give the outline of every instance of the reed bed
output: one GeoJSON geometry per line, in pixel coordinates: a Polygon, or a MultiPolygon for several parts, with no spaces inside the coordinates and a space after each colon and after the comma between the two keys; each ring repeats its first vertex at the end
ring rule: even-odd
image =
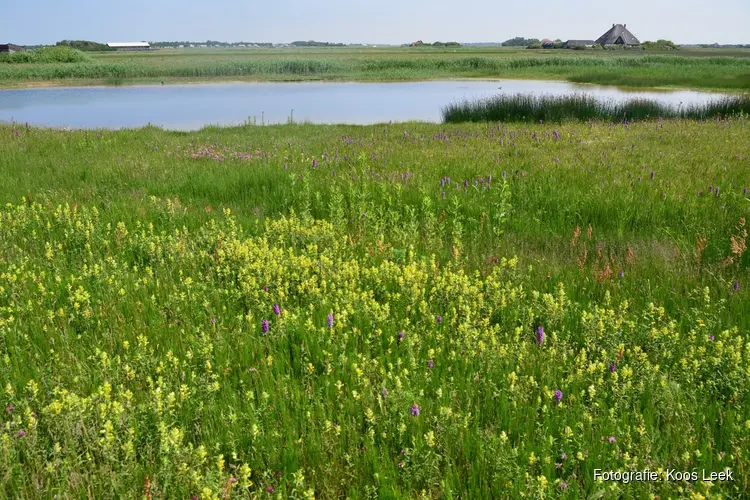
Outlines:
{"type": "Polygon", "coordinates": [[[270,75],[323,75],[339,69],[339,65],[332,61],[300,59],[296,60],[271,60],[228,61],[213,63],[159,67],[128,62],[120,63],[62,64],[27,65],[11,67],[0,67],[0,80],[22,79],[27,80],[48,80],[82,78],[96,79],[117,77],[122,78],[179,77],[204,77],[270,75]]]}
{"type": "Polygon", "coordinates": [[[504,94],[485,99],[467,100],[450,104],[442,110],[443,120],[447,123],[476,122],[511,122],[544,121],[559,122],[575,120],[627,121],[672,118],[695,119],[699,120],[718,117],[725,117],[741,114],[750,114],[750,95],[740,95],[726,96],[711,100],[705,103],[676,106],[644,98],[637,98],[624,101],[602,100],[586,94],[578,93],[563,95],[504,94]]]}
{"type": "Polygon", "coordinates": [[[297,79],[407,80],[466,77],[501,78],[507,77],[563,79],[572,81],[640,86],[672,86],[737,89],[750,89],[750,57],[687,57],[652,55],[643,56],[626,54],[581,56],[505,53],[473,55],[469,53],[444,54],[394,52],[375,55],[331,51],[327,54],[271,53],[234,54],[229,51],[209,57],[198,54],[180,54],[97,55],[89,62],[50,64],[0,64],[0,82],[51,81],[70,79],[102,80],[108,78],[141,79],[242,77],[252,79],[283,79],[291,76],[297,79]]]}

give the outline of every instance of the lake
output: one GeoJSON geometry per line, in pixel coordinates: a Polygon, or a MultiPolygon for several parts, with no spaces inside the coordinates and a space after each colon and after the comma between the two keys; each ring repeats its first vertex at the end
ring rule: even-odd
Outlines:
{"type": "Polygon", "coordinates": [[[473,80],[383,83],[331,83],[311,82],[289,83],[244,83],[103,87],[38,88],[0,91],[0,122],[16,122],[42,126],[82,128],[130,128],[151,124],[174,130],[196,130],[208,125],[236,125],[255,120],[256,124],[285,123],[291,118],[298,122],[364,124],[404,121],[441,121],[440,111],[447,104],[464,99],[487,97],[503,93],[527,93],[557,95],[582,92],[604,99],[622,100],[634,97],[649,98],[674,105],[705,102],[719,95],[710,93],[691,91],[626,90],[610,87],[530,80],[477,81],[473,80]]]}

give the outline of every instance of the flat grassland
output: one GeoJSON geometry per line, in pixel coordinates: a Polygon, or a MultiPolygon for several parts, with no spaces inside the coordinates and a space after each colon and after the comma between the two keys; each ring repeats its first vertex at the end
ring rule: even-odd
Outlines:
{"type": "Polygon", "coordinates": [[[58,85],[164,83],[237,80],[244,81],[339,81],[343,80],[384,81],[466,78],[519,78],[564,80],[573,82],[640,87],[673,87],[724,90],[745,90],[750,88],[750,50],[681,49],[678,54],[637,51],[574,50],[536,50],[497,48],[467,48],[450,49],[428,48],[352,48],[208,49],[168,49],[152,52],[113,52],[91,53],[83,62],[16,64],[0,63],[0,87],[20,87],[38,85],[58,85]]]}
{"type": "Polygon", "coordinates": [[[731,120],[505,125],[251,126],[180,133],[151,128],[120,131],[65,131],[0,125],[0,254],[0,384],[3,388],[0,439],[1,495],[16,498],[52,497],[251,498],[278,494],[283,498],[405,498],[629,497],[707,495],[747,496],[750,441],[748,215],[750,207],[750,120],[742,116],[731,120]],[[673,481],[614,483],[594,482],[594,470],[733,470],[734,482],[673,481]]]}

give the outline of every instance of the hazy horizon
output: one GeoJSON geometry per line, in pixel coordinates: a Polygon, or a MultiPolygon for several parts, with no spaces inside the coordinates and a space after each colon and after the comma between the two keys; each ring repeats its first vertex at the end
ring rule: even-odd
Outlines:
{"type": "Polygon", "coordinates": [[[532,16],[528,14],[528,7],[519,3],[500,4],[486,0],[468,0],[456,8],[454,2],[415,0],[406,5],[390,0],[358,6],[343,0],[330,0],[324,8],[299,0],[285,0],[253,7],[234,0],[214,0],[207,9],[205,2],[165,0],[156,5],[144,0],[115,4],[81,0],[72,6],[49,0],[28,0],[5,5],[0,23],[0,43],[14,43],[22,45],[49,45],[61,40],[90,40],[99,42],[164,41],[200,41],[288,43],[299,40],[314,40],[323,42],[395,45],[416,41],[455,41],[463,43],[498,43],[513,37],[563,39],[596,39],[615,23],[623,23],[641,41],[667,39],[684,44],[695,43],[750,44],[750,3],[746,0],[716,0],[708,4],[699,0],[632,0],[625,5],[592,4],[574,0],[564,3],[539,4],[532,16]]]}

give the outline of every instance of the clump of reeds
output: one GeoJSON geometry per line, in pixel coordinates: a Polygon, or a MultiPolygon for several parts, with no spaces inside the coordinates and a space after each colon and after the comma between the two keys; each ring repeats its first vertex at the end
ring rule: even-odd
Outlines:
{"type": "Polygon", "coordinates": [[[499,122],[546,121],[558,122],[574,120],[629,121],[665,118],[678,118],[703,119],[736,115],[741,113],[750,114],[750,95],[725,96],[702,103],[683,106],[676,106],[644,98],[637,98],[624,101],[602,100],[586,94],[550,95],[515,94],[511,95],[500,95],[485,99],[467,100],[446,106],[441,112],[445,123],[476,122],[499,122]]]}
{"type": "Polygon", "coordinates": [[[276,60],[234,60],[193,64],[186,64],[157,66],[153,65],[143,65],[136,62],[93,62],[82,64],[46,64],[0,65],[0,81],[11,80],[56,80],[68,78],[83,78],[98,79],[117,78],[121,79],[136,78],[148,78],[179,77],[195,78],[276,75],[289,75],[299,77],[307,77],[323,75],[341,71],[341,67],[335,61],[296,59],[280,59],[276,60]]]}

